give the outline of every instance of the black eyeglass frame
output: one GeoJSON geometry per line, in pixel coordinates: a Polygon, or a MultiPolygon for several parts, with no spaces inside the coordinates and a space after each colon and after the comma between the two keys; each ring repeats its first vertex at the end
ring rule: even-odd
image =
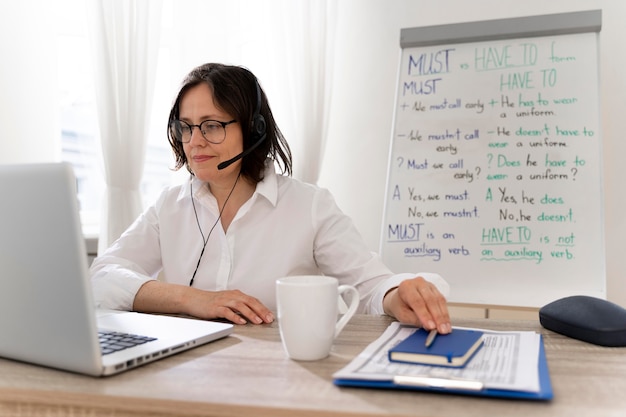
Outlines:
{"type": "Polygon", "coordinates": [[[237,122],[236,118],[227,122],[209,119],[203,121],[197,125],[188,123],[182,120],[176,119],[170,122],[170,130],[174,139],[181,143],[189,143],[193,134],[193,128],[196,127],[200,130],[203,138],[208,142],[214,144],[219,144],[225,141],[226,135],[226,126],[237,122]],[[219,141],[214,141],[207,139],[203,131],[201,126],[207,122],[211,122],[220,124],[223,129],[224,134],[223,138],[219,141]],[[174,125],[177,123],[183,126],[188,126],[190,130],[189,140],[185,141],[183,140],[183,136],[181,133],[180,137],[174,133],[176,129],[174,125]]]}

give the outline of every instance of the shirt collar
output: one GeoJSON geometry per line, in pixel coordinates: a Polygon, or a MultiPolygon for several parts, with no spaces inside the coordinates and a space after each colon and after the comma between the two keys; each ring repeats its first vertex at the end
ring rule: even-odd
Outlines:
{"type": "Polygon", "coordinates": [[[181,185],[179,193],[178,192],[177,202],[180,202],[189,197],[191,193],[192,186],[194,194],[197,193],[198,189],[202,187],[202,182],[192,175],[181,185]]]}
{"type": "Polygon", "coordinates": [[[278,197],[278,177],[276,173],[274,168],[273,161],[268,159],[265,164],[264,177],[262,181],[257,184],[256,188],[255,193],[263,197],[269,201],[273,206],[276,206],[278,197]]]}

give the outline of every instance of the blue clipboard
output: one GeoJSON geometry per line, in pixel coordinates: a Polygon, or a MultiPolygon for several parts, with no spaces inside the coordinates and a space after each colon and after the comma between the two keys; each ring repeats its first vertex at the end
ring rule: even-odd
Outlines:
{"type": "Polygon", "coordinates": [[[454,388],[438,386],[434,384],[429,385],[425,384],[402,384],[394,381],[346,379],[338,378],[334,379],[334,384],[338,386],[403,390],[410,390],[474,396],[529,400],[536,400],[547,401],[553,399],[553,393],[543,341],[543,337],[541,337],[538,362],[539,372],[540,388],[539,392],[531,392],[484,388],[474,387],[470,386],[466,387],[460,386],[454,388]]]}

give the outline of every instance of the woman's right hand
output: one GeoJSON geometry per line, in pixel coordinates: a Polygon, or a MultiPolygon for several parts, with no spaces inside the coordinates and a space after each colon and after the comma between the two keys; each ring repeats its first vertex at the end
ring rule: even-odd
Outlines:
{"type": "Polygon", "coordinates": [[[238,290],[212,291],[206,291],[193,288],[189,288],[195,291],[189,293],[185,302],[190,315],[205,318],[224,318],[236,324],[245,324],[248,322],[256,324],[270,323],[274,321],[274,314],[268,309],[257,299],[238,290]]]}

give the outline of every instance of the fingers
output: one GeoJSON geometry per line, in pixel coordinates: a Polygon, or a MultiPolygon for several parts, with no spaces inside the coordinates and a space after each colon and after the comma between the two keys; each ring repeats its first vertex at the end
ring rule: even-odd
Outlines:
{"type": "Polygon", "coordinates": [[[400,312],[402,318],[396,317],[398,320],[421,326],[428,330],[437,329],[438,332],[444,334],[450,333],[451,329],[450,320],[445,297],[439,292],[435,285],[427,281],[420,277],[414,279],[403,281],[399,286],[397,290],[397,301],[400,305],[400,312]]]}
{"type": "Polygon", "coordinates": [[[257,324],[270,323],[274,321],[274,314],[257,299],[247,295],[238,290],[214,292],[202,291],[199,299],[196,299],[197,306],[201,309],[200,314],[206,318],[224,318],[236,324],[241,324],[252,323],[257,324]]]}
{"type": "Polygon", "coordinates": [[[273,314],[262,304],[255,298],[254,298],[241,293],[237,294],[222,306],[220,307],[220,311],[223,312],[225,318],[235,323],[241,324],[245,324],[248,322],[256,324],[271,323],[274,319],[273,314]]]}

